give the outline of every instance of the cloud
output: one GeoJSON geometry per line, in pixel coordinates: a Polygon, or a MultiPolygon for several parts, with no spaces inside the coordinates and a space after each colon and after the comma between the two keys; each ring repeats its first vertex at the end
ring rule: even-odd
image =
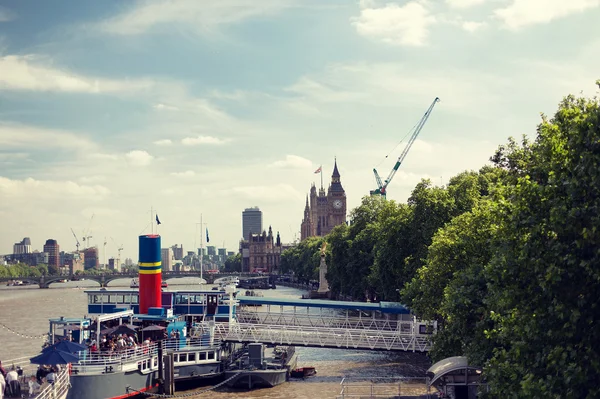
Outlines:
{"type": "Polygon", "coordinates": [[[195,172],[191,170],[186,170],[188,171],[180,172],[172,172],[171,175],[177,177],[181,177],[186,178],[193,177],[195,176],[195,172]]]}
{"type": "Polygon", "coordinates": [[[269,167],[279,168],[286,169],[298,169],[311,168],[313,164],[310,160],[299,156],[293,155],[286,155],[285,159],[283,160],[276,161],[269,165],[269,167]]]}
{"type": "Polygon", "coordinates": [[[15,153],[0,152],[0,161],[10,162],[16,160],[23,160],[28,158],[30,154],[23,152],[13,152],[15,153]]]}
{"type": "Polygon", "coordinates": [[[154,141],[155,146],[156,145],[163,146],[167,146],[172,144],[172,141],[169,139],[162,139],[160,140],[154,141]]]}
{"type": "Polygon", "coordinates": [[[51,63],[47,58],[31,55],[20,56],[14,55],[0,56],[0,89],[34,91],[48,91],[82,93],[103,93],[126,92],[143,90],[152,87],[153,82],[148,80],[116,80],[86,77],[64,70],[45,65],[51,63]]]}
{"type": "Polygon", "coordinates": [[[465,22],[462,22],[461,26],[465,31],[473,33],[474,32],[486,26],[486,22],[467,21],[463,21],[465,22]]]}
{"type": "Polygon", "coordinates": [[[52,149],[60,148],[71,149],[90,150],[96,147],[95,143],[85,137],[84,135],[71,132],[17,124],[9,124],[0,122],[0,148],[4,149],[17,148],[24,148],[28,149],[37,148],[45,149],[54,148],[52,149]]]}
{"type": "Polygon", "coordinates": [[[220,145],[224,144],[229,140],[220,139],[215,137],[207,136],[200,136],[196,137],[187,137],[181,140],[182,144],[187,146],[204,145],[220,145]]]}
{"type": "Polygon", "coordinates": [[[145,166],[150,164],[154,157],[147,152],[142,150],[135,150],[128,152],[125,156],[129,163],[135,166],[145,166]]]}
{"type": "Polygon", "coordinates": [[[446,0],[446,2],[450,7],[455,8],[467,8],[482,4],[487,0],[446,0]]]}
{"type": "Polygon", "coordinates": [[[23,180],[13,180],[0,175],[0,197],[19,197],[36,198],[59,197],[83,197],[91,199],[100,199],[109,195],[111,190],[101,185],[81,185],[72,181],[62,181],[38,180],[31,178],[27,178],[23,180]]]}
{"type": "Polygon", "coordinates": [[[158,110],[173,111],[177,111],[180,109],[177,107],[168,105],[160,103],[154,105],[153,108],[158,110]]]}
{"type": "Polygon", "coordinates": [[[508,29],[515,30],[531,25],[550,22],[553,20],[565,17],[569,15],[582,12],[586,10],[600,6],[600,0],[513,0],[509,6],[494,11],[495,16],[502,20],[505,25],[508,29]]]}
{"type": "Polygon", "coordinates": [[[138,2],[126,11],[116,16],[101,22],[96,27],[105,32],[118,35],[139,35],[155,27],[166,25],[178,26],[185,25],[199,33],[205,33],[214,32],[219,25],[237,23],[250,18],[274,14],[285,8],[290,6],[292,2],[288,0],[220,0],[216,2],[211,2],[192,0],[185,0],[162,2],[144,0],[138,2]]]}
{"type": "Polygon", "coordinates": [[[368,5],[363,3],[366,7],[361,9],[360,16],[351,18],[351,22],[354,26],[359,34],[370,38],[380,40],[386,43],[394,45],[419,46],[426,44],[429,26],[436,22],[436,18],[421,4],[415,1],[412,1],[402,6],[391,3],[389,3],[382,7],[377,8],[372,4],[368,5]]]}
{"type": "Polygon", "coordinates": [[[8,9],[4,7],[0,6],[0,22],[8,22],[15,19],[16,17],[15,13],[8,9]]]}

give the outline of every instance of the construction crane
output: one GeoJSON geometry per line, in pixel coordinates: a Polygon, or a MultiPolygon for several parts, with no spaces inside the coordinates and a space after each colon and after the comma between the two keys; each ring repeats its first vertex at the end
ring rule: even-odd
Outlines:
{"type": "Polygon", "coordinates": [[[111,239],[117,248],[118,252],[118,256],[116,260],[116,266],[117,270],[120,270],[121,264],[120,266],[121,252],[123,250],[123,246],[122,244],[119,246],[114,239],[114,238],[111,237],[111,239]]]}
{"type": "Polygon", "coordinates": [[[71,228],[72,233],[76,241],[76,244],[77,252],[79,252],[79,249],[80,243],[73,229],[71,228]]]}
{"type": "Polygon", "coordinates": [[[92,214],[88,227],[83,233],[82,241],[86,242],[87,240],[87,247],[90,247],[90,243],[89,242],[92,237],[91,234],[91,225],[95,214],[92,214]]]}
{"type": "Polygon", "coordinates": [[[370,195],[382,195],[385,199],[387,192],[387,188],[409,151],[430,115],[436,103],[440,101],[440,100],[437,96],[427,110],[421,119],[415,127],[415,129],[408,142],[398,159],[388,176],[383,183],[375,167],[373,170],[378,188],[370,191],[370,195]]]}

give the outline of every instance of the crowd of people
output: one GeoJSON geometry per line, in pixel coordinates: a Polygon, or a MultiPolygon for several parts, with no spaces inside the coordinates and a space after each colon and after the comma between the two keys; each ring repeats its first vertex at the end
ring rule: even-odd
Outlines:
{"type": "Polygon", "coordinates": [[[40,365],[37,371],[36,375],[24,376],[23,371],[19,366],[12,365],[8,371],[4,368],[0,361],[0,399],[7,398],[21,398],[25,396],[32,398],[36,397],[45,387],[54,383],[56,373],[60,370],[60,366],[48,366],[40,365]]]}

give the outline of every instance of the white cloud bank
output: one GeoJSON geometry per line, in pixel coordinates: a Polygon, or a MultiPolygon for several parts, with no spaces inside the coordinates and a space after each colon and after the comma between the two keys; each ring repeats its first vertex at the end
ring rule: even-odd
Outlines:
{"type": "Polygon", "coordinates": [[[309,160],[300,156],[292,155],[286,155],[285,159],[276,161],[269,165],[270,167],[288,169],[304,169],[311,168],[314,164],[309,160]]]}
{"type": "Polygon", "coordinates": [[[0,89],[34,91],[72,92],[77,93],[107,93],[137,91],[150,88],[153,84],[150,80],[116,80],[100,78],[91,78],[76,74],[63,69],[53,68],[47,59],[31,55],[20,56],[16,55],[8,55],[0,57],[0,89]]]}
{"type": "Polygon", "coordinates": [[[155,146],[156,145],[163,146],[167,146],[172,144],[172,141],[169,139],[162,139],[160,140],[154,141],[155,146]]]}
{"type": "Polygon", "coordinates": [[[99,199],[110,195],[110,190],[104,186],[100,185],[83,185],[70,181],[61,181],[39,180],[31,178],[27,178],[23,180],[15,180],[0,176],[0,197],[15,197],[38,198],[42,199],[50,197],[83,197],[91,199],[99,199]]]}
{"type": "Polygon", "coordinates": [[[506,27],[512,30],[516,30],[531,25],[542,23],[548,23],[553,20],[565,17],[569,15],[582,12],[600,6],[600,0],[513,0],[511,4],[505,8],[495,9],[494,14],[504,23],[506,27]]]}
{"type": "Polygon", "coordinates": [[[351,18],[351,22],[354,26],[359,34],[370,38],[380,40],[391,45],[421,46],[426,44],[429,26],[435,23],[436,19],[423,4],[413,1],[401,6],[391,3],[381,7],[377,7],[373,4],[363,2],[360,16],[351,18]]]}
{"type": "Polygon", "coordinates": [[[150,164],[154,158],[154,157],[147,152],[142,150],[135,150],[128,152],[125,156],[127,160],[131,165],[136,166],[146,166],[150,164]]]}

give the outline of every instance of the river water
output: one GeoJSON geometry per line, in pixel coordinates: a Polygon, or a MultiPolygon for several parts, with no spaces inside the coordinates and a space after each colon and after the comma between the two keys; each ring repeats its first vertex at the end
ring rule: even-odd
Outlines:
{"type": "MultiPolygon", "coordinates": [[[[249,391],[236,391],[220,389],[189,397],[202,398],[335,398],[340,392],[342,378],[387,377],[423,377],[430,363],[425,355],[418,353],[393,353],[377,351],[362,351],[297,347],[298,359],[298,366],[312,366],[317,368],[317,375],[303,380],[293,380],[273,388],[249,391]]],[[[0,286],[0,358],[6,368],[7,360],[38,354],[41,348],[43,338],[29,338],[44,335],[48,329],[48,318],[61,316],[70,317],[81,317],[87,313],[87,297],[83,290],[98,288],[98,284],[92,281],[79,281],[53,284],[49,289],[40,289],[36,286],[14,287],[0,286]],[[19,336],[7,329],[19,332],[19,336]]],[[[266,297],[300,298],[304,291],[280,286],[275,290],[260,291],[266,297]]],[[[200,289],[200,286],[191,279],[169,280],[169,290],[200,289]]],[[[424,386],[417,384],[402,388],[403,393],[425,394],[424,386]]],[[[111,282],[108,289],[128,287],[130,280],[123,279],[111,282]]],[[[206,388],[191,388],[186,395],[206,388]]]]}

